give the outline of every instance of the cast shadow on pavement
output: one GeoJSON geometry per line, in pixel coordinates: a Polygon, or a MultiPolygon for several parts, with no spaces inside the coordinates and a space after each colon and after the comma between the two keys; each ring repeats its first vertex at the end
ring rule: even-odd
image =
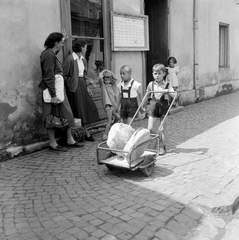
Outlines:
{"type": "Polygon", "coordinates": [[[203,155],[207,153],[209,149],[207,148],[194,148],[196,149],[192,148],[179,148],[175,146],[176,147],[172,149],[173,153],[179,154],[182,153],[197,153],[199,155],[203,155]]]}
{"type": "Polygon", "coordinates": [[[153,174],[151,176],[147,177],[144,176],[143,172],[139,169],[138,169],[134,171],[128,170],[130,169],[117,168],[112,171],[111,172],[117,176],[124,179],[125,180],[129,179],[135,182],[150,181],[156,178],[162,178],[167,176],[173,174],[173,171],[170,166],[168,167],[155,165],[153,174]]]}
{"type": "MultiPolygon", "coordinates": [[[[200,225],[204,214],[202,210],[181,200],[175,192],[162,193],[162,186],[156,181],[155,176],[160,176],[160,172],[166,176],[172,173],[172,168],[156,167],[152,177],[147,178],[138,172],[124,171],[115,173],[110,171],[104,166],[96,165],[95,158],[88,153],[86,157],[81,156],[80,162],[78,155],[74,156],[64,153],[59,156],[49,155],[49,151],[40,151],[8,161],[4,164],[5,168],[0,170],[0,184],[1,188],[0,197],[0,216],[4,216],[6,212],[14,216],[14,221],[20,222],[19,226],[12,225],[10,234],[8,228],[3,228],[0,234],[0,239],[32,239],[36,240],[45,239],[96,239],[100,240],[113,239],[126,239],[130,240],[141,239],[158,239],[162,240],[171,239],[181,240],[185,235],[189,240],[193,230],[200,225]]],[[[163,180],[163,175],[159,178],[163,180]]]]}

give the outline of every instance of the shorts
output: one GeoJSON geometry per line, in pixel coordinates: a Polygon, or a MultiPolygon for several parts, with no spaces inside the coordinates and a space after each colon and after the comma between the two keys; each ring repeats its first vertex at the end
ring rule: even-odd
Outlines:
{"type": "Polygon", "coordinates": [[[128,118],[133,118],[133,117],[135,114],[138,108],[138,105],[137,98],[122,98],[121,101],[121,109],[120,114],[121,118],[125,119],[128,118]]]}
{"type": "Polygon", "coordinates": [[[161,102],[154,99],[151,99],[150,101],[149,112],[149,116],[156,118],[160,118],[165,115],[169,107],[168,105],[163,105],[159,103],[161,102]]]}

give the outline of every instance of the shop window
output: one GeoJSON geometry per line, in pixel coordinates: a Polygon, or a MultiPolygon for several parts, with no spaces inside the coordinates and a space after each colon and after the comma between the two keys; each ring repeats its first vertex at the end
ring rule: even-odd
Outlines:
{"type": "Polygon", "coordinates": [[[87,81],[93,93],[93,98],[97,106],[101,120],[105,118],[105,112],[102,105],[101,98],[101,92],[98,74],[104,67],[104,42],[103,31],[102,8],[102,0],[70,0],[70,8],[71,30],[71,36],[73,41],[87,42],[87,51],[85,57],[87,61],[87,81]]]}
{"type": "Polygon", "coordinates": [[[219,27],[219,67],[228,67],[229,65],[229,33],[229,29],[228,25],[224,24],[220,24],[219,27]]]}
{"type": "Polygon", "coordinates": [[[104,63],[103,45],[104,43],[103,33],[102,10],[102,0],[71,0],[70,3],[71,10],[71,14],[72,40],[83,41],[87,43],[87,51],[85,57],[87,61],[88,73],[89,80],[91,80],[92,84],[97,84],[97,75],[104,63]]]}

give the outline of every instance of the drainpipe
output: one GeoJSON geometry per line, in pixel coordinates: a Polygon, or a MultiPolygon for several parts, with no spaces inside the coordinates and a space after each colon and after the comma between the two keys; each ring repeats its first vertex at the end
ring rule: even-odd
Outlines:
{"type": "Polygon", "coordinates": [[[194,85],[196,102],[198,102],[199,98],[199,88],[198,86],[199,80],[198,67],[199,69],[198,56],[198,4],[197,6],[198,2],[199,1],[195,0],[193,2],[193,85],[194,85]]]}

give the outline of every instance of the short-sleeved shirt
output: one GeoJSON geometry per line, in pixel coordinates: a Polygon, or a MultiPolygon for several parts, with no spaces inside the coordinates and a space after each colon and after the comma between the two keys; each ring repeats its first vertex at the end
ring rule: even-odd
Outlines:
{"type": "MultiPolygon", "coordinates": [[[[123,90],[128,90],[131,85],[132,81],[134,81],[130,91],[130,98],[136,98],[138,95],[137,90],[138,92],[138,89],[141,85],[142,84],[132,78],[126,85],[124,81],[121,81],[118,85],[118,87],[121,95],[121,88],[122,86],[123,90]]],[[[128,98],[128,93],[126,92],[123,93],[123,98],[128,98]]]]}
{"type": "MultiPolygon", "coordinates": [[[[150,95],[151,99],[154,95],[157,101],[158,100],[160,99],[167,84],[167,83],[168,82],[164,81],[160,84],[159,84],[155,81],[153,81],[149,83],[147,87],[147,92],[155,90],[153,91],[160,91],[160,93],[151,93],[151,97],[150,95]],[[154,88],[153,89],[152,84],[154,84],[154,88]]],[[[169,83],[168,89],[170,92],[174,92],[174,90],[170,84],[169,83]]]]}

